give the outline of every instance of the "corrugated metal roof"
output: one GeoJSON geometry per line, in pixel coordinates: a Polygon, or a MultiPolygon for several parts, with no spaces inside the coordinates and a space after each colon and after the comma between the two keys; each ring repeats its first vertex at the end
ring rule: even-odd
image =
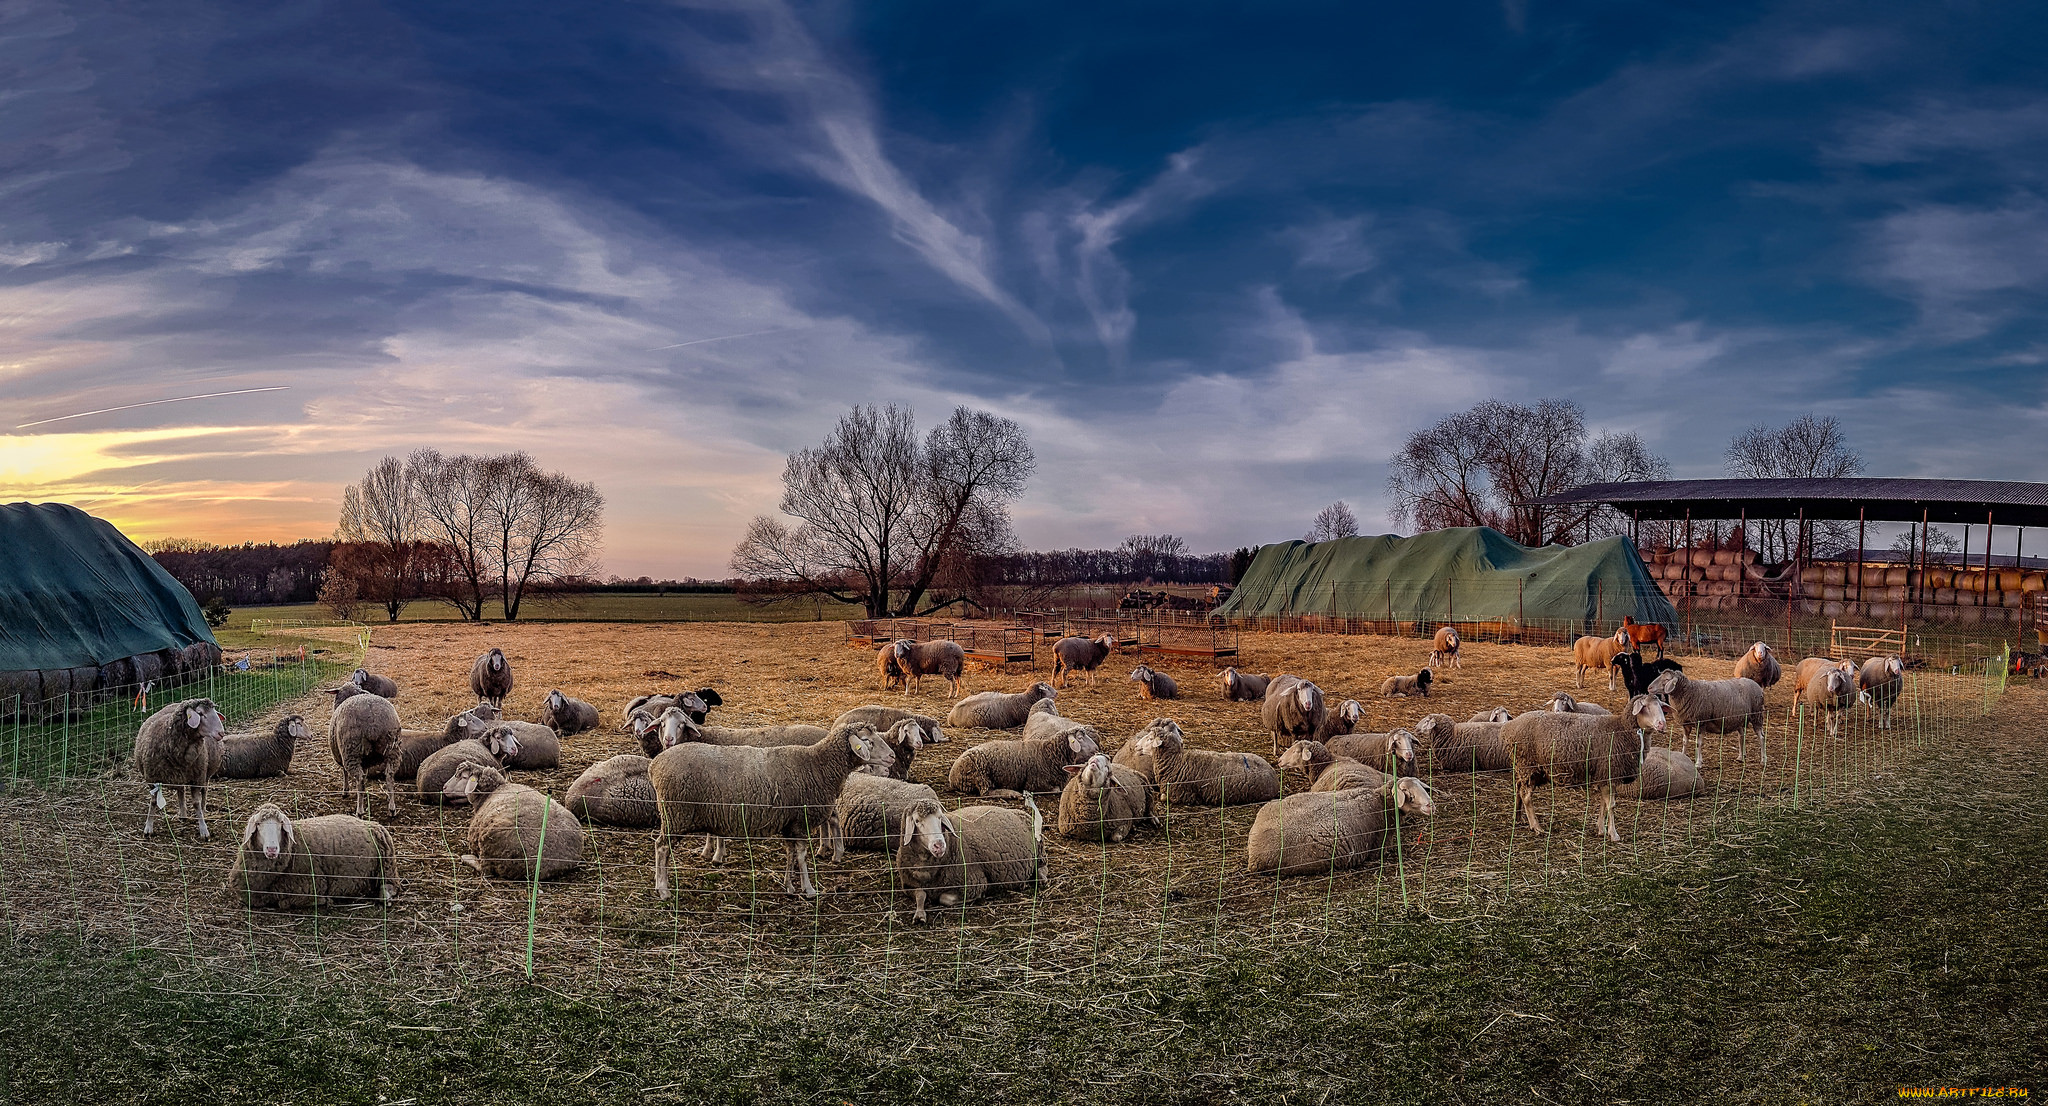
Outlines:
{"type": "Polygon", "coordinates": [[[1694,518],[1734,518],[1743,513],[1755,518],[1790,518],[1803,511],[1808,518],[1853,520],[1861,516],[1870,521],[1966,523],[1983,524],[1988,513],[1996,525],[2025,526],[2048,525],[2048,483],[1952,479],[1854,478],[1805,479],[1709,479],[1607,483],[1587,485],[1533,501],[1538,504],[1604,503],[1643,518],[1680,518],[1689,511],[1694,518]]]}

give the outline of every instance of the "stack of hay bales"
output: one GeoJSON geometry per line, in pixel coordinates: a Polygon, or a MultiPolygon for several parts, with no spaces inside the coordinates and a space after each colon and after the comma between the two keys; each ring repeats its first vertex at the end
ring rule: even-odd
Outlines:
{"type": "Polygon", "coordinates": [[[1828,616],[1860,614],[1879,619],[1903,617],[1914,600],[1928,607],[1949,608],[1937,616],[1959,622],[2013,621],[2028,595],[2048,588],[2048,574],[2035,569],[1931,567],[1923,571],[1896,565],[1809,564],[1800,573],[1809,612],[1828,616]],[[1862,604],[1856,602],[1859,570],[1863,587],[1862,604]]]}
{"type": "Polygon", "coordinates": [[[1757,552],[1746,549],[1654,549],[1643,552],[1646,572],[1657,581],[1674,603],[1683,602],[1693,610],[1734,609],[1738,600],[1738,582],[1742,596],[1753,598],[1762,597],[1764,575],[1757,563],[1757,552]]]}

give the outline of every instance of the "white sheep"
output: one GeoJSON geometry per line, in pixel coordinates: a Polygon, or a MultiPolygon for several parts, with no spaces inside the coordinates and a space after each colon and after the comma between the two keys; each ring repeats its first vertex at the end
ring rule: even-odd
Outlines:
{"type": "Polygon", "coordinates": [[[1795,702],[1803,697],[1808,687],[1822,672],[1837,671],[1847,674],[1853,681],[1859,673],[1854,661],[1820,657],[1804,658],[1796,667],[1794,675],[1794,692],[1795,702]]]}
{"type": "Polygon", "coordinates": [[[946,907],[973,903],[991,891],[1014,889],[1030,893],[1044,877],[1043,815],[1027,795],[1028,819],[1017,811],[991,806],[965,807],[948,815],[935,801],[921,800],[905,815],[894,866],[910,894],[914,907],[913,922],[928,922],[926,907],[930,901],[946,907]]]}
{"type": "Polygon", "coordinates": [[[1391,676],[1384,680],[1380,688],[1380,694],[1385,697],[1406,697],[1412,695],[1428,697],[1433,679],[1433,673],[1428,667],[1419,671],[1413,676],[1391,676]]]}
{"type": "Polygon", "coordinates": [[[563,800],[565,806],[583,822],[632,828],[653,828],[659,825],[657,804],[649,772],[651,760],[636,754],[619,754],[591,765],[572,783],[563,800]]]}
{"type": "Polygon", "coordinates": [[[1065,837],[1099,843],[1123,842],[1138,821],[1153,822],[1151,788],[1143,776],[1131,768],[1114,764],[1108,756],[1097,752],[1084,764],[1066,766],[1070,775],[1061,793],[1057,823],[1059,832],[1065,837]]]}
{"type": "Polygon", "coordinates": [[[1651,747],[1647,751],[1639,778],[1633,783],[1617,787],[1618,795],[1643,799],[1672,799],[1688,797],[1704,790],[1704,781],[1691,759],[1682,753],[1663,747],[1651,747]]]}
{"type": "Polygon", "coordinates": [[[1769,645],[1758,640],[1737,660],[1732,676],[1752,679],[1761,687],[1767,689],[1779,682],[1782,677],[1782,668],[1769,645]]]}
{"type": "Polygon", "coordinates": [[[1363,705],[1353,699],[1345,699],[1334,708],[1325,710],[1323,723],[1316,730],[1313,740],[1326,742],[1334,738],[1353,734],[1363,719],[1363,705]]]}
{"type": "Polygon", "coordinates": [[[1226,700],[1258,702],[1264,700],[1271,677],[1267,675],[1244,674],[1234,667],[1226,667],[1221,676],[1226,700]]]}
{"type": "Polygon", "coordinates": [[[1505,708],[1497,708],[1470,722],[1456,723],[1448,715],[1432,714],[1417,722],[1416,734],[1429,750],[1434,770],[1442,772],[1478,772],[1507,771],[1512,768],[1512,758],[1501,735],[1502,726],[1509,720],[1505,708]]]}
{"type": "Polygon", "coordinates": [[[585,701],[566,696],[560,689],[553,689],[546,698],[539,723],[555,731],[558,735],[567,736],[597,729],[601,722],[600,715],[596,707],[585,701]]]}
{"type": "Polygon", "coordinates": [[[1408,729],[1398,728],[1386,733],[1355,734],[1331,738],[1325,745],[1333,755],[1352,758],[1391,775],[1418,776],[1416,735],[1408,729]]]}
{"type": "Polygon", "coordinates": [[[177,701],[156,711],[141,724],[135,740],[133,759],[138,776],[150,786],[142,832],[145,837],[154,833],[157,813],[167,808],[166,787],[178,792],[180,819],[189,815],[195,798],[199,840],[208,840],[211,836],[205,817],[206,791],[221,772],[224,752],[224,721],[217,706],[208,698],[177,701]]]}
{"type": "Polygon", "coordinates": [[[1056,694],[1055,689],[1044,682],[1036,682],[1022,693],[984,692],[967,696],[954,705],[944,721],[945,726],[955,728],[1014,729],[1024,725],[1034,705],[1043,700],[1053,700],[1056,694]]]}
{"type": "Polygon", "coordinates": [[[918,722],[923,732],[924,744],[940,744],[949,741],[941,726],[938,719],[899,708],[877,705],[867,705],[846,711],[834,720],[834,725],[851,722],[865,723],[879,731],[886,731],[903,721],[910,720],[918,722]]]}
{"type": "Polygon", "coordinates": [[[513,689],[513,675],[511,666],[501,648],[494,647],[477,658],[473,664],[471,676],[471,689],[478,698],[500,708],[513,689]]]}
{"type": "Polygon", "coordinates": [[[1593,788],[1596,793],[1595,829],[1617,844],[1621,842],[1613,811],[1618,786],[1638,780],[1647,748],[1644,732],[1663,733],[1667,725],[1663,706],[1651,694],[1633,697],[1625,715],[1604,717],[1542,711],[1526,713],[1503,725],[1502,736],[1512,755],[1517,788],[1515,813],[1525,815],[1532,831],[1544,833],[1533,808],[1534,787],[1545,782],[1593,788]]]}
{"type": "Polygon", "coordinates": [[[585,832],[572,811],[544,793],[521,784],[507,782],[502,772],[493,767],[465,762],[443,790],[451,798],[459,797],[475,807],[468,830],[469,851],[459,861],[487,877],[525,881],[556,878],[574,872],[579,867],[585,832]]]}
{"type": "Polygon", "coordinates": [[[331,815],[294,820],[278,805],[267,802],[258,806],[248,819],[225,884],[226,893],[253,909],[326,907],[339,901],[369,899],[389,903],[401,888],[396,873],[396,851],[387,828],[349,815],[331,815]]]}
{"type": "Polygon", "coordinates": [[[1608,676],[1608,690],[1613,692],[1616,671],[1613,665],[1614,658],[1622,653],[1633,651],[1633,641],[1625,628],[1608,637],[1579,637],[1574,644],[1574,664],[1578,687],[1585,687],[1585,673],[1590,669],[1606,669],[1608,676]]]}
{"type": "Polygon", "coordinates": [[[1059,639],[1053,646],[1054,660],[1053,686],[1062,688],[1076,671],[1088,673],[1090,686],[1094,685],[1097,670],[1118,644],[1114,634],[1106,633],[1093,639],[1077,636],[1070,636],[1059,639]]]}
{"type": "Polygon", "coordinates": [[[231,735],[223,737],[223,757],[218,777],[233,779],[261,778],[282,775],[287,772],[298,741],[310,738],[310,730],[301,715],[291,714],[279,720],[269,734],[231,735]]]}
{"type": "Polygon", "coordinates": [[[1441,667],[1461,668],[1461,640],[1455,628],[1451,626],[1442,626],[1435,632],[1432,649],[1428,662],[1429,667],[1441,667]]]}
{"type": "Polygon", "coordinates": [[[1140,684],[1141,699],[1170,700],[1178,697],[1177,683],[1164,673],[1158,671],[1147,665],[1139,665],[1130,673],[1129,680],[1140,684]]]}
{"type": "Polygon", "coordinates": [[[1666,671],[1650,684],[1649,694],[1664,700],[1679,731],[1679,751],[1685,751],[1688,732],[1695,739],[1695,765],[1704,768],[1704,734],[1735,732],[1738,736],[1738,762],[1746,760],[1746,730],[1755,728],[1759,743],[1760,763],[1768,765],[1766,742],[1767,721],[1763,689],[1745,676],[1718,680],[1693,680],[1680,671],[1666,671]]]}
{"type": "Polygon", "coordinates": [[[1830,740],[1838,736],[1842,714],[1855,705],[1857,698],[1856,677],[1840,667],[1824,667],[1814,673],[1811,678],[1798,692],[1796,706],[1802,713],[1808,709],[1817,710],[1826,723],[1826,733],[1830,740]]]}
{"type": "Polygon", "coordinates": [[[1866,660],[1858,670],[1857,683],[1860,691],[1859,700],[1872,706],[1879,712],[1879,729],[1890,730],[1893,709],[1902,692],[1904,665],[1900,657],[1873,657],[1866,660]]]}
{"type": "Polygon", "coordinates": [[[398,685],[388,677],[371,673],[363,668],[358,668],[351,674],[350,683],[363,690],[393,700],[400,696],[398,685]]]}
{"type": "Polygon", "coordinates": [[[1278,755],[1285,745],[1299,739],[1314,739],[1323,729],[1326,719],[1326,707],[1322,692],[1318,686],[1289,673],[1271,678],[1262,707],[1261,718],[1264,728],[1272,735],[1274,755],[1278,755]]]}
{"type": "Polygon", "coordinates": [[[1558,692],[1547,702],[1547,709],[1553,712],[1569,714],[1573,713],[1594,716],[1610,716],[1614,713],[1604,706],[1587,701],[1581,701],[1567,693],[1558,692]]]}
{"type": "Polygon", "coordinates": [[[513,751],[504,759],[504,769],[509,770],[542,770],[560,767],[561,747],[560,739],[556,732],[547,726],[515,720],[502,720],[488,726],[484,731],[486,736],[493,734],[509,734],[515,739],[512,744],[513,751]]]}
{"type": "Polygon", "coordinates": [[[1136,735],[1126,746],[1138,754],[1149,756],[1160,795],[1172,804],[1218,806],[1270,801],[1280,795],[1280,777],[1274,766],[1253,754],[1185,749],[1184,732],[1174,719],[1156,719],[1136,735]]]}
{"type": "Polygon", "coordinates": [[[988,741],[963,751],[948,771],[948,786],[957,793],[1016,799],[1023,793],[1056,791],[1064,786],[1066,766],[1084,763],[1100,750],[1094,730],[1054,715],[1041,715],[1052,723],[1041,736],[988,741]]]}
{"type": "Polygon", "coordinates": [[[848,776],[835,804],[833,823],[818,849],[818,856],[829,855],[834,864],[842,861],[847,850],[882,852],[893,852],[907,814],[920,800],[939,806],[939,796],[930,786],[889,777],[857,772],[848,776]]]}
{"type": "Polygon", "coordinates": [[[517,741],[510,730],[481,733],[480,738],[459,740],[434,751],[420,765],[415,778],[416,795],[421,803],[444,804],[449,800],[443,789],[463,763],[474,763],[503,770],[506,761],[517,755],[517,741]]]}
{"type": "Polygon", "coordinates": [[[1297,742],[1282,753],[1279,764],[1285,793],[1340,790],[1357,787],[1377,787],[1392,777],[1349,756],[1338,756],[1321,742],[1307,740],[1297,742]]]}
{"type": "Polygon", "coordinates": [[[1404,778],[1380,786],[1294,793],[1263,805],[1247,836],[1247,870],[1253,874],[1281,876],[1324,875],[1369,864],[1383,855],[1389,822],[1398,816],[1425,817],[1435,813],[1435,803],[1420,779],[1404,778]]]}

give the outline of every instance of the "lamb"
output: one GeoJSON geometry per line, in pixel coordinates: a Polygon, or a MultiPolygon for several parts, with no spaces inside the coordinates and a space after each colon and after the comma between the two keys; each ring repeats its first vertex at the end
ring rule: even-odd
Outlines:
{"type": "Polygon", "coordinates": [[[1114,764],[1108,756],[1097,752],[1084,765],[1067,765],[1068,779],[1061,793],[1057,826],[1061,836],[1098,843],[1122,843],[1138,821],[1154,821],[1151,808],[1151,788],[1142,775],[1130,768],[1114,764]]]}
{"type": "Polygon", "coordinates": [[[1263,726],[1273,737],[1274,756],[1278,756],[1283,747],[1283,738],[1288,742],[1315,737],[1325,724],[1326,709],[1321,690],[1316,685],[1291,674],[1284,674],[1272,678],[1268,685],[1261,715],[1263,726]]]}
{"type": "Polygon", "coordinates": [[[470,680],[471,690],[481,699],[500,709],[513,688],[513,675],[511,667],[502,650],[495,647],[477,658],[473,664],[470,680]]]}
{"type": "Polygon", "coordinates": [[[653,828],[659,825],[657,804],[649,772],[651,760],[636,754],[620,754],[592,764],[572,784],[564,796],[564,805],[582,821],[593,824],[638,828],[653,828]]]}
{"type": "Polygon", "coordinates": [[[1416,735],[1405,728],[1383,733],[1336,737],[1324,743],[1333,755],[1352,758],[1392,775],[1417,777],[1416,735]]]}
{"type": "MultiPolygon", "coordinates": [[[[1429,748],[1434,769],[1441,772],[1481,772],[1506,771],[1512,769],[1512,758],[1500,733],[1507,719],[1455,723],[1448,715],[1432,714],[1417,722],[1416,734],[1429,748]]],[[[1496,717],[1507,714],[1503,708],[1490,713],[1496,717]]]]}
{"type": "Polygon", "coordinates": [[[1782,679],[1782,668],[1769,645],[1758,640],[1736,661],[1733,676],[1751,679],[1761,687],[1768,690],[1782,679]]]}
{"type": "Polygon", "coordinates": [[[1222,680],[1225,698],[1231,701],[1263,701],[1271,678],[1267,675],[1244,674],[1234,667],[1227,667],[1222,674],[1222,680]]]}
{"type": "Polygon", "coordinates": [[[1027,795],[1028,823],[1022,813],[1001,807],[979,806],[962,808],[949,815],[935,802],[919,800],[905,816],[894,863],[914,903],[913,922],[927,922],[926,905],[932,900],[943,906],[968,905],[991,891],[1014,889],[1030,893],[1044,877],[1043,815],[1027,795]]]}
{"type": "Polygon", "coordinates": [[[1859,674],[1856,665],[1851,661],[1820,657],[1810,657],[1803,660],[1796,666],[1794,676],[1794,688],[1795,700],[1803,697],[1808,687],[1820,673],[1830,670],[1837,670],[1847,674],[1853,679],[1859,674]]]}
{"type": "Polygon", "coordinates": [[[1322,875],[1362,866],[1379,858],[1386,843],[1388,821],[1402,816],[1425,817],[1434,814],[1437,807],[1420,779],[1404,778],[1376,787],[1297,793],[1264,805],[1256,817],[1247,838],[1247,869],[1250,873],[1277,876],[1322,875]]]}
{"type": "Polygon", "coordinates": [[[357,668],[351,675],[349,682],[358,688],[388,699],[396,699],[399,695],[398,685],[388,677],[371,673],[363,668],[357,668]]]}
{"type": "Polygon", "coordinates": [[[444,790],[462,764],[471,763],[501,769],[517,752],[517,741],[510,731],[493,731],[474,739],[464,739],[445,746],[429,755],[420,765],[415,780],[416,795],[421,803],[442,804],[450,799],[444,790]]]}
{"type": "Polygon", "coordinates": [[[267,802],[258,806],[248,819],[224,889],[232,897],[253,909],[320,908],[345,900],[370,899],[389,904],[401,888],[396,873],[396,851],[388,828],[344,814],[292,820],[280,806],[267,802]]]}
{"type": "MultiPolygon", "coordinates": [[[[1070,723],[1054,732],[1034,738],[992,740],[966,750],[954,762],[948,774],[948,786],[957,793],[979,795],[992,798],[1019,798],[1023,793],[1057,791],[1063,787],[1065,766],[1083,764],[1100,750],[1091,729],[1070,723]]],[[[1058,716],[1044,716],[1065,723],[1058,716]]]]}
{"type": "Polygon", "coordinates": [[[507,742],[508,750],[503,766],[507,770],[536,770],[560,767],[561,746],[559,736],[547,726],[509,719],[491,724],[485,731],[485,737],[495,734],[509,735],[512,740],[507,742]]]}
{"type": "Polygon", "coordinates": [[[1630,696],[1647,693],[1648,686],[1659,675],[1666,671],[1683,671],[1683,666],[1677,661],[1662,657],[1654,661],[1645,662],[1640,651],[1618,654],[1612,663],[1621,673],[1623,685],[1630,696]]]}
{"type": "Polygon", "coordinates": [[[1353,734],[1363,717],[1363,707],[1357,700],[1346,699],[1333,710],[1326,710],[1323,723],[1317,729],[1312,738],[1325,743],[1333,738],[1353,734]]]}
{"type": "Polygon", "coordinates": [[[166,787],[177,789],[180,819],[190,814],[192,800],[196,797],[198,839],[209,840],[211,836],[205,817],[206,790],[222,772],[224,751],[224,720],[213,700],[202,698],[179,701],[163,707],[143,721],[136,735],[133,758],[140,780],[150,786],[142,835],[153,835],[158,810],[168,810],[166,787]]]}
{"type": "Polygon", "coordinates": [[[367,816],[369,803],[366,782],[367,769],[383,766],[390,815],[397,814],[396,775],[402,756],[402,726],[396,708],[387,700],[369,692],[346,699],[337,706],[330,722],[329,737],[330,750],[336,763],[342,770],[345,793],[353,799],[353,812],[358,818],[367,816]]]}
{"type": "Polygon", "coordinates": [[[1271,801],[1280,795],[1280,778],[1277,770],[1266,761],[1251,754],[1185,749],[1183,731],[1173,719],[1156,719],[1136,735],[1127,747],[1150,757],[1160,794],[1172,804],[1220,806],[1271,801]]]}
{"type": "Polygon", "coordinates": [[[1622,653],[1632,651],[1632,642],[1626,630],[1619,630],[1613,635],[1606,637],[1579,637],[1574,644],[1574,661],[1577,684],[1582,689],[1585,685],[1584,675],[1588,669],[1606,669],[1608,674],[1608,690],[1613,692],[1615,672],[1613,665],[1614,658],[1622,653]]]}
{"type": "Polygon", "coordinates": [[[1766,720],[1763,689],[1754,681],[1744,677],[1715,680],[1691,680],[1682,672],[1665,672],[1652,682],[1648,693],[1665,701],[1679,730],[1679,751],[1684,752],[1687,731],[1696,739],[1695,766],[1704,768],[1704,733],[1738,733],[1738,762],[1746,760],[1746,735],[1749,728],[1756,728],[1759,742],[1760,763],[1767,765],[1766,720]]]}
{"type": "Polygon", "coordinates": [[[1435,632],[1432,649],[1427,665],[1432,668],[1441,666],[1446,667],[1461,668],[1460,650],[1461,640],[1455,628],[1451,626],[1442,626],[1435,632]]]}
{"type": "Polygon", "coordinates": [[[1139,665],[1130,673],[1129,680],[1141,684],[1141,698],[1157,700],[1170,700],[1178,697],[1177,684],[1172,678],[1146,665],[1139,665]]]}
{"type": "Polygon", "coordinates": [[[600,724],[600,714],[594,706],[587,702],[565,696],[558,688],[549,692],[538,723],[564,736],[595,730],[600,724]]]}
{"type": "MultiPolygon", "coordinates": [[[[1639,779],[1647,746],[1644,731],[1663,733],[1666,727],[1665,709],[1654,695],[1632,697],[1625,715],[1601,717],[1551,712],[1529,712],[1503,724],[1502,736],[1512,756],[1517,788],[1516,812],[1525,815],[1532,831],[1544,833],[1533,807],[1534,786],[1546,782],[1595,788],[1597,795],[1595,829],[1616,844],[1621,842],[1613,812],[1617,787],[1639,779]]],[[[1684,679],[1683,674],[1668,673],[1659,680],[1684,679]]]]}
{"type": "Polygon", "coordinates": [[[965,697],[953,706],[944,720],[945,726],[956,728],[1015,729],[1024,725],[1034,705],[1042,700],[1052,700],[1056,694],[1054,688],[1043,682],[1035,682],[1022,693],[982,692],[965,697]]]}
{"type": "Polygon", "coordinates": [[[1799,691],[1795,706],[1802,711],[1809,709],[1817,710],[1826,722],[1826,734],[1831,739],[1838,736],[1842,714],[1856,703],[1858,695],[1855,676],[1839,667],[1827,666],[1820,668],[1799,691]]]}
{"type": "Polygon", "coordinates": [[[1429,668],[1425,668],[1413,676],[1392,676],[1383,681],[1379,691],[1383,697],[1406,697],[1410,695],[1418,695],[1428,697],[1433,674],[1429,668]]]}
{"type": "Polygon", "coordinates": [[[222,778],[239,779],[271,777],[285,774],[289,767],[297,741],[310,737],[310,731],[302,717],[295,713],[279,720],[269,735],[252,734],[226,736],[223,740],[222,760],[218,776],[222,778]]]}
{"type": "Polygon", "coordinates": [[[1547,708],[1554,713],[1579,714],[1594,716],[1610,716],[1614,713],[1605,707],[1595,703],[1579,701],[1567,693],[1556,693],[1547,704],[1547,708]]]}
{"type": "Polygon", "coordinates": [[[939,676],[948,682],[950,695],[958,695],[958,685],[964,670],[965,652],[956,642],[944,639],[924,642],[917,642],[907,639],[899,639],[892,644],[894,662],[905,678],[904,692],[908,695],[912,684],[919,684],[925,675],[939,676]]]}
{"type": "Polygon", "coordinates": [[[1117,641],[1111,632],[1092,639],[1076,636],[1061,637],[1054,645],[1054,687],[1061,687],[1076,671],[1088,673],[1090,686],[1094,685],[1096,671],[1116,647],[1117,641]]]}
{"type": "Polygon", "coordinates": [[[498,768],[465,762],[444,789],[451,799],[459,797],[475,807],[469,826],[469,851],[459,861],[487,877],[523,881],[557,878],[577,870],[584,845],[585,831],[573,812],[543,792],[521,784],[509,782],[498,768]]]}
{"type": "Polygon", "coordinates": [[[898,708],[876,705],[867,705],[847,711],[834,720],[834,725],[850,722],[862,722],[880,731],[885,731],[906,719],[916,721],[922,728],[924,744],[941,744],[948,740],[937,719],[898,708]]]}
{"type": "Polygon", "coordinates": [[[820,841],[819,856],[829,853],[834,864],[842,861],[846,850],[885,852],[892,851],[902,830],[903,818],[920,800],[939,806],[939,796],[930,786],[884,776],[857,772],[848,776],[835,804],[833,832],[829,834],[829,843],[820,841]]]}
{"type": "Polygon", "coordinates": [[[1904,662],[1898,657],[1872,657],[1864,662],[1857,673],[1857,684],[1860,690],[1859,700],[1875,707],[1879,714],[1879,729],[1890,730],[1892,711],[1903,689],[1904,662]]]}
{"type": "Polygon", "coordinates": [[[1617,794],[1644,799],[1677,799],[1700,793],[1704,787],[1703,780],[1689,756],[1663,747],[1652,747],[1647,750],[1640,776],[1635,783],[1617,788],[1617,794]]]}
{"type": "Polygon", "coordinates": [[[669,898],[669,861],[673,844],[685,835],[702,830],[710,836],[714,862],[722,855],[723,840],[783,838],[789,861],[783,882],[786,891],[809,898],[818,896],[800,842],[812,832],[826,827],[847,776],[864,766],[888,768],[894,755],[872,727],[856,723],[836,727],[818,744],[761,749],[685,743],[664,750],[650,766],[661,822],[654,853],[654,881],[658,898],[669,898]]]}
{"type": "Polygon", "coordinates": [[[1322,743],[1310,740],[1297,742],[1282,754],[1279,764],[1285,792],[1328,791],[1360,787],[1377,787],[1391,777],[1353,758],[1334,754],[1322,743]]]}

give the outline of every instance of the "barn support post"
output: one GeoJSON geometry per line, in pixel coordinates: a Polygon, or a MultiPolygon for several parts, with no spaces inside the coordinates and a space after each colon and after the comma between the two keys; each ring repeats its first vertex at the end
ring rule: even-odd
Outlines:
{"type": "MultiPolygon", "coordinates": [[[[1968,523],[1963,524],[1964,534],[1959,569],[1962,573],[1967,573],[1969,558],[1969,531],[1970,527],[1968,523]]],[[[1960,582],[1952,577],[1951,584],[1952,591],[1960,582]]]]}
{"type": "Polygon", "coordinates": [[[1927,551],[1929,512],[1927,508],[1923,508],[1923,517],[1920,524],[1919,538],[1917,583],[1913,591],[1915,604],[1915,616],[1924,618],[1924,606],[1927,589],[1926,585],[1927,551]]]}
{"type": "MultiPolygon", "coordinates": [[[[2027,606],[2026,595],[2023,591],[2015,620],[2016,652],[2024,651],[2024,636],[2027,606]]],[[[2015,572],[2024,573],[2023,556],[2024,526],[2017,528],[2015,551],[2015,572]]]]}
{"type": "Polygon", "coordinates": [[[1736,581],[1736,597],[1739,605],[1743,597],[1747,565],[1744,559],[1748,546],[1746,503],[1739,512],[1739,523],[1742,539],[1738,546],[1738,569],[1736,581]]]}
{"type": "Polygon", "coordinates": [[[1988,598],[1990,588],[1992,565],[1993,531],[1993,511],[1987,509],[1984,579],[1980,588],[1980,595],[1979,606],[1983,606],[1988,598]]]}
{"type": "Polygon", "coordinates": [[[1689,505],[1684,512],[1684,565],[1685,607],[1689,610],[1694,607],[1691,597],[1694,590],[1694,582],[1691,575],[1693,567],[1693,547],[1692,524],[1689,505]]]}
{"type": "Polygon", "coordinates": [[[1866,508],[1859,504],[1859,523],[1856,567],[1857,579],[1856,602],[1860,605],[1864,603],[1865,548],[1866,521],[1866,508]]]}

